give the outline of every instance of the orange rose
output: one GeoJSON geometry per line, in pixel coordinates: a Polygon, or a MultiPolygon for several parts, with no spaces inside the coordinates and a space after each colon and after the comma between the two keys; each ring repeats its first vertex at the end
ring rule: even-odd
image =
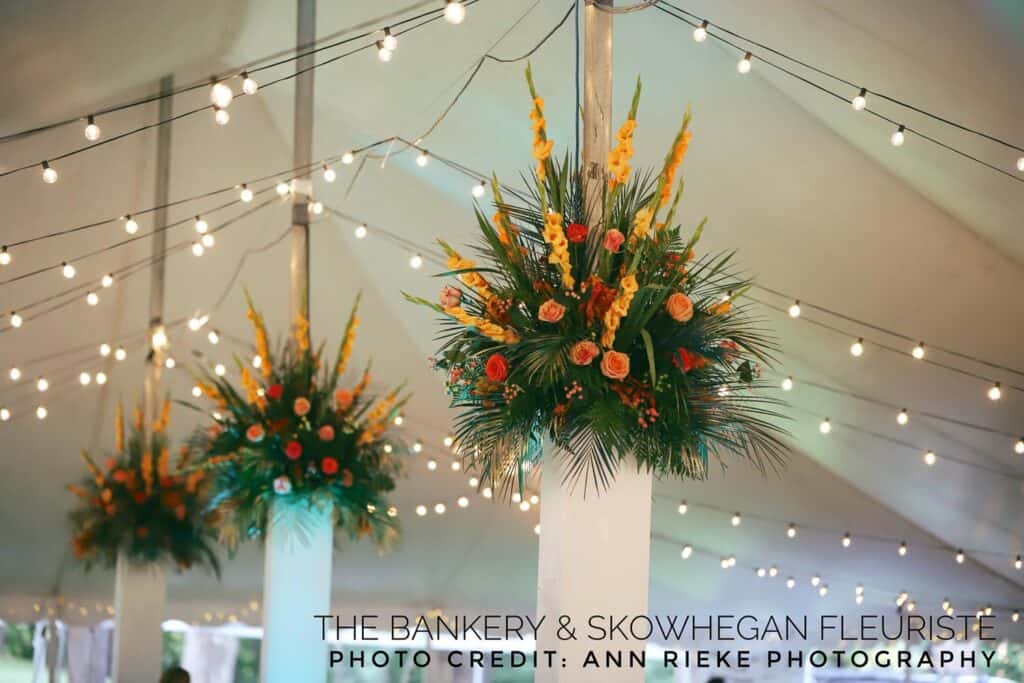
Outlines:
{"type": "Polygon", "coordinates": [[[303,397],[295,399],[293,407],[295,414],[300,417],[306,416],[310,412],[311,406],[310,401],[303,397]]]}
{"type": "Polygon", "coordinates": [[[542,303],[538,310],[538,317],[540,321],[551,323],[557,323],[563,318],[565,311],[565,307],[552,299],[550,299],[542,303]]]}
{"type": "Polygon", "coordinates": [[[347,410],[351,407],[353,400],[353,396],[352,392],[346,389],[337,389],[334,393],[334,398],[336,409],[343,412],[347,410]]]}
{"type": "Polygon", "coordinates": [[[620,380],[624,379],[628,376],[630,368],[630,360],[627,354],[609,349],[603,356],[600,366],[602,374],[612,380],[620,380]]]}
{"type": "Polygon", "coordinates": [[[599,347],[593,341],[585,340],[576,343],[570,350],[570,359],[575,365],[584,366],[589,365],[600,353],[599,347]]]}
{"type": "Polygon", "coordinates": [[[676,321],[681,323],[685,323],[691,320],[693,316],[693,305],[691,299],[681,292],[675,292],[669,296],[666,302],[666,309],[669,315],[676,321]]]}

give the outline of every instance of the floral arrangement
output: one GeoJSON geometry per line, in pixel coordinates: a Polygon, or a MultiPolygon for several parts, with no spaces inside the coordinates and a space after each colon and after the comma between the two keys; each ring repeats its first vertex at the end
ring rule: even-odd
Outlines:
{"type": "Polygon", "coordinates": [[[105,459],[103,467],[98,466],[84,450],[81,455],[89,474],[80,484],[67,486],[82,501],[71,513],[73,555],[90,566],[97,560],[112,568],[122,552],[132,564],[149,564],[169,560],[179,569],[187,569],[197,564],[207,566],[219,575],[219,563],[213,549],[216,536],[207,516],[205,492],[206,474],[201,470],[188,470],[189,449],[182,450],[176,469],[172,472],[166,430],[171,405],[165,401],[159,418],[152,427],[148,440],[143,432],[143,417],[141,409],[136,407],[130,438],[125,442],[123,412],[120,404],[117,409],[115,430],[116,454],[105,459]]]}
{"type": "Polygon", "coordinates": [[[783,463],[782,431],[776,425],[775,400],[759,393],[761,366],[770,362],[774,343],[739,301],[751,282],[736,272],[732,253],[695,257],[706,218],[686,237],[675,219],[684,183],[676,178],[691,140],[688,111],[659,172],[636,176],[630,167],[640,90],[639,80],[630,110],[608,157],[607,183],[589,181],[565,159],[560,165],[552,159],[542,100],[537,93],[528,67],[535,166],[532,190],[506,202],[496,177],[492,182],[496,211],[490,219],[477,207],[476,218],[482,237],[479,265],[442,241],[449,272],[459,283],[444,286],[436,303],[406,294],[407,299],[443,314],[443,344],[433,362],[445,373],[453,407],[463,408],[456,421],[456,440],[470,465],[479,467],[484,482],[520,482],[540,456],[540,441],[547,436],[568,461],[566,476],[605,486],[628,455],[653,473],[696,478],[706,475],[709,458],[735,454],[765,471],[783,463]]]}
{"type": "Polygon", "coordinates": [[[215,423],[209,430],[197,433],[192,442],[200,465],[215,472],[213,508],[223,513],[222,539],[234,550],[239,536],[250,538],[265,534],[275,500],[307,507],[331,503],[335,523],[355,538],[372,534],[379,543],[392,539],[397,530],[397,512],[383,497],[393,489],[401,469],[397,455],[405,449],[401,442],[388,438],[387,429],[407,399],[398,387],[377,400],[369,395],[370,369],[368,365],[352,388],[339,386],[352,353],[358,322],[358,297],[347,323],[335,364],[322,369],[323,348],[315,351],[310,346],[308,321],[300,317],[293,327],[293,338],[272,355],[262,315],[249,302],[248,317],[255,331],[254,370],[239,360],[240,388],[236,389],[229,380],[206,372],[198,387],[216,404],[215,423]]]}

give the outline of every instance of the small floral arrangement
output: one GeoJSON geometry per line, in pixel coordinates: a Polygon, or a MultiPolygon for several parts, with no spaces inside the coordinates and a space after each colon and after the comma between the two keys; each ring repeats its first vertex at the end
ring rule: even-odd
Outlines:
{"type": "Polygon", "coordinates": [[[150,564],[169,560],[177,569],[188,569],[197,564],[207,566],[219,575],[219,564],[214,549],[216,534],[206,514],[205,471],[188,469],[189,452],[185,448],[172,472],[166,432],[170,407],[165,400],[160,417],[153,426],[148,441],[143,433],[143,416],[140,408],[136,408],[130,438],[125,442],[123,412],[120,404],[117,409],[115,431],[115,455],[106,458],[101,468],[84,450],[81,455],[89,474],[79,485],[69,485],[68,489],[82,500],[71,513],[73,555],[89,567],[98,560],[108,567],[113,567],[121,553],[133,564],[150,564]]]}
{"type": "Polygon", "coordinates": [[[781,464],[784,452],[772,399],[760,394],[760,365],[770,361],[773,343],[738,301],[751,283],[735,271],[732,253],[695,257],[705,218],[687,238],[674,222],[684,183],[675,180],[691,139],[689,110],[659,172],[635,177],[630,166],[640,90],[639,81],[627,118],[608,157],[607,182],[598,190],[577,170],[551,160],[552,142],[547,136],[543,100],[537,95],[529,68],[535,188],[506,202],[496,178],[492,182],[496,210],[490,220],[478,207],[475,216],[484,241],[476,248],[484,263],[466,258],[442,240],[449,272],[460,282],[444,286],[436,303],[406,294],[409,301],[428,306],[444,316],[443,345],[433,362],[446,376],[454,407],[464,408],[456,421],[456,437],[466,458],[482,472],[481,482],[523,481],[524,473],[540,458],[540,440],[547,436],[568,461],[567,476],[606,486],[626,456],[659,475],[704,477],[710,457],[738,454],[763,470],[781,464]]]}
{"type": "Polygon", "coordinates": [[[401,471],[398,455],[405,450],[401,442],[388,438],[388,428],[407,399],[398,388],[375,400],[369,393],[370,369],[369,364],[351,388],[339,385],[350,359],[358,325],[358,297],[347,323],[335,364],[321,368],[323,349],[311,349],[308,322],[304,318],[295,321],[293,338],[272,355],[262,317],[249,302],[248,317],[255,329],[254,370],[239,360],[240,389],[224,378],[206,372],[198,387],[217,405],[213,427],[197,433],[192,442],[200,465],[214,472],[213,507],[223,513],[223,539],[233,550],[239,537],[248,538],[265,534],[275,501],[309,507],[331,504],[335,523],[355,538],[372,534],[379,543],[392,539],[397,530],[397,511],[384,500],[401,471]]]}

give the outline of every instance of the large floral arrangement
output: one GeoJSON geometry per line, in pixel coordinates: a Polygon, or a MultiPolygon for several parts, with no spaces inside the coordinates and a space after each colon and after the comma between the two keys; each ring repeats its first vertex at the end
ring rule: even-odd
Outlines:
{"type": "Polygon", "coordinates": [[[691,139],[689,110],[659,172],[635,176],[630,168],[640,87],[608,157],[607,182],[591,183],[567,161],[554,163],[543,107],[527,68],[532,104],[533,155],[536,161],[531,190],[506,201],[496,177],[492,182],[496,211],[490,221],[478,207],[475,214],[483,239],[477,249],[482,263],[467,258],[442,241],[449,272],[459,283],[443,287],[437,303],[406,295],[413,302],[429,306],[444,316],[443,344],[434,360],[445,374],[454,406],[464,409],[456,420],[456,437],[464,455],[482,470],[482,481],[518,482],[540,456],[539,442],[546,436],[568,460],[567,477],[607,485],[622,460],[632,453],[639,465],[661,475],[704,477],[709,459],[736,454],[764,470],[781,464],[784,455],[773,400],[760,393],[760,366],[770,361],[773,342],[738,300],[751,284],[735,270],[732,253],[696,257],[695,251],[705,220],[686,236],[675,220],[683,185],[676,177],[691,139]],[[604,216],[587,224],[587,216],[604,216]]]}
{"type": "Polygon", "coordinates": [[[224,540],[233,549],[238,539],[265,534],[274,501],[306,507],[331,505],[336,524],[355,538],[372,534],[380,543],[391,538],[397,529],[397,512],[383,497],[393,489],[401,468],[397,457],[404,448],[400,441],[389,438],[388,428],[407,399],[398,388],[375,400],[369,393],[370,373],[369,364],[351,388],[338,385],[350,360],[358,324],[358,298],[347,323],[335,364],[322,368],[323,349],[311,349],[308,320],[296,320],[292,337],[272,355],[262,315],[249,303],[248,317],[255,331],[254,370],[240,360],[240,386],[237,390],[227,378],[206,372],[198,386],[216,405],[214,426],[193,438],[200,465],[215,471],[213,507],[223,513],[224,540]]]}
{"type": "Polygon", "coordinates": [[[136,408],[130,436],[125,441],[123,412],[120,404],[117,409],[115,431],[115,454],[106,458],[101,468],[84,450],[81,455],[89,475],[78,484],[67,487],[82,500],[70,515],[73,528],[72,547],[74,556],[91,566],[96,560],[111,568],[121,553],[133,564],[149,564],[168,560],[181,570],[197,564],[207,566],[219,575],[219,564],[213,549],[217,535],[208,522],[204,492],[205,471],[188,469],[188,449],[183,450],[173,472],[166,431],[170,405],[165,401],[159,418],[152,427],[148,440],[143,431],[143,416],[140,408],[136,408]]]}

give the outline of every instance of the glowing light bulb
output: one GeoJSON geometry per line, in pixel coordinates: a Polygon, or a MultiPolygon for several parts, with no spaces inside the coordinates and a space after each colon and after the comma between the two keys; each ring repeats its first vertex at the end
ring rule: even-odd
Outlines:
{"type": "Polygon", "coordinates": [[[403,424],[404,420],[404,416],[400,413],[399,414],[395,416],[393,420],[393,424],[396,426],[400,426],[403,424]]]}
{"type": "Polygon", "coordinates": [[[364,239],[367,235],[368,230],[366,224],[359,224],[354,230],[354,234],[357,239],[364,239]]]}
{"type": "Polygon", "coordinates": [[[48,411],[46,407],[41,405],[36,408],[36,415],[39,420],[43,420],[48,416],[48,411]]]}
{"type": "Polygon", "coordinates": [[[514,492],[511,497],[511,501],[514,503],[519,503],[522,499],[522,495],[518,492],[514,492]]]}
{"type": "Polygon", "coordinates": [[[104,288],[108,288],[112,286],[114,282],[114,277],[112,273],[108,273],[101,277],[101,286],[104,288]]]}
{"type": "Polygon", "coordinates": [[[286,196],[290,192],[290,188],[288,183],[283,182],[278,182],[275,189],[277,194],[282,197],[286,196]]]}
{"type": "Polygon", "coordinates": [[[965,553],[961,550],[957,550],[955,557],[955,561],[959,564],[963,564],[965,560],[965,553]]]}
{"type": "Polygon", "coordinates": [[[219,108],[215,107],[215,122],[219,125],[223,126],[228,124],[230,120],[230,114],[227,110],[223,108],[219,108]]]}
{"type": "Polygon", "coordinates": [[[724,557],[720,559],[720,565],[722,569],[728,569],[729,567],[729,562],[728,558],[724,557]]]}
{"type": "Polygon", "coordinates": [[[124,361],[127,355],[125,348],[119,346],[114,352],[114,356],[115,360],[120,361],[124,361]]]}
{"type": "Polygon", "coordinates": [[[451,463],[451,467],[452,471],[461,471],[462,467],[461,463],[458,461],[454,461],[451,463]]]}
{"type": "Polygon", "coordinates": [[[0,248],[0,265],[6,266],[10,264],[12,259],[10,254],[6,245],[0,248]]]}
{"type": "Polygon", "coordinates": [[[1001,387],[999,382],[997,382],[989,389],[987,394],[989,399],[993,401],[998,401],[1001,397],[1001,387]]]}
{"type": "Polygon", "coordinates": [[[847,548],[851,547],[852,543],[852,539],[849,533],[845,533],[842,539],[841,543],[842,547],[847,548]]]}
{"type": "Polygon", "coordinates": [[[153,333],[151,337],[151,348],[158,350],[165,349],[168,345],[168,340],[165,329],[160,325],[153,333]]]}
{"type": "Polygon", "coordinates": [[[861,357],[864,351],[863,340],[862,338],[858,338],[850,347],[850,353],[855,357],[861,357]]]}
{"type": "Polygon", "coordinates": [[[827,585],[823,585],[819,588],[818,592],[820,597],[825,597],[828,593],[828,587],[827,585]]]}
{"type": "Polygon", "coordinates": [[[856,111],[861,111],[865,109],[866,105],[866,96],[867,92],[866,88],[861,88],[858,94],[852,99],[851,104],[852,108],[856,111]]]}
{"type": "Polygon", "coordinates": [[[99,304],[99,299],[98,295],[94,292],[87,292],[86,300],[87,304],[91,306],[95,306],[99,304]]]}
{"type": "Polygon", "coordinates": [[[678,506],[677,510],[679,515],[683,515],[687,514],[688,510],[688,505],[686,500],[682,500],[678,506]]]}
{"type": "Polygon", "coordinates": [[[465,496],[461,496],[457,499],[457,503],[460,508],[464,508],[468,507],[469,503],[469,499],[465,496]]]}
{"type": "Polygon", "coordinates": [[[20,369],[16,367],[12,367],[9,371],[9,378],[13,381],[18,381],[21,377],[21,373],[20,369]]]}
{"type": "Polygon", "coordinates": [[[90,115],[87,118],[87,124],[84,129],[84,135],[87,140],[91,141],[95,141],[99,139],[101,134],[101,130],[94,120],[94,116],[90,115]]]}
{"type": "Polygon", "coordinates": [[[262,365],[263,360],[261,356],[257,354],[252,357],[251,363],[254,368],[259,369],[262,365]]]}
{"type": "Polygon", "coordinates": [[[221,82],[216,82],[211,85],[210,99],[211,103],[216,107],[220,109],[224,109],[230,105],[233,99],[234,94],[230,87],[221,82]]]}
{"type": "Polygon", "coordinates": [[[696,42],[701,43],[706,41],[708,34],[707,30],[709,25],[709,21],[703,20],[701,25],[695,28],[693,32],[693,38],[696,42]]]}
{"type": "Polygon", "coordinates": [[[924,457],[924,461],[926,465],[930,466],[934,466],[937,460],[937,456],[934,452],[930,450],[925,453],[924,457]]]}
{"type": "Polygon", "coordinates": [[[797,300],[788,308],[788,313],[791,318],[798,318],[801,314],[801,308],[799,300],[797,300]]]}
{"type": "Polygon", "coordinates": [[[491,487],[485,487],[481,492],[484,498],[489,499],[491,499],[493,495],[493,491],[492,491],[491,487]]]}
{"type": "Polygon", "coordinates": [[[197,215],[194,219],[194,228],[197,234],[204,234],[209,230],[208,223],[201,216],[197,215]]]}
{"type": "Polygon", "coordinates": [[[445,20],[454,25],[458,25],[464,20],[466,11],[464,6],[460,0],[446,0],[444,11],[445,20]]]}
{"type": "Polygon", "coordinates": [[[91,375],[87,372],[82,372],[79,376],[79,381],[82,386],[88,386],[91,382],[91,375]]]}
{"type": "Polygon", "coordinates": [[[383,447],[384,451],[389,454],[393,451],[393,446],[389,443],[385,443],[383,447]]]}
{"type": "Polygon", "coordinates": [[[247,95],[254,95],[259,90],[259,83],[246,72],[241,72],[241,76],[243,80],[242,87],[242,91],[247,95]]]}
{"type": "Polygon", "coordinates": [[[1016,623],[1017,622],[1018,622],[1020,617],[1019,613],[1015,611],[1015,612],[1012,613],[1011,618],[1012,622],[1016,623]]]}
{"type": "Polygon", "coordinates": [[[254,193],[246,184],[242,184],[240,189],[240,193],[239,198],[244,203],[248,203],[252,201],[254,197],[254,193]]]}
{"type": "Polygon", "coordinates": [[[1020,570],[1024,569],[1024,558],[1018,554],[1015,559],[1014,564],[1015,569],[1019,571],[1020,570]]]}
{"type": "Polygon", "coordinates": [[[164,364],[167,369],[172,369],[176,367],[176,362],[174,358],[169,356],[165,359],[164,364]]]}
{"type": "Polygon", "coordinates": [[[748,51],[741,60],[737,63],[737,69],[740,74],[746,74],[750,72],[752,65],[752,54],[748,51]]]}
{"type": "Polygon", "coordinates": [[[819,430],[821,434],[826,435],[831,432],[832,428],[829,418],[826,417],[819,425],[819,430]]]}
{"type": "Polygon", "coordinates": [[[191,390],[192,396],[198,398],[202,396],[202,389],[198,385],[194,385],[191,390]]]}
{"type": "Polygon", "coordinates": [[[313,201],[308,206],[310,212],[315,215],[322,215],[324,208],[323,203],[319,201],[313,201]]]}
{"type": "Polygon", "coordinates": [[[41,165],[42,169],[42,179],[47,184],[53,184],[57,182],[58,178],[58,174],[56,170],[51,167],[47,161],[43,161],[41,165]]]}
{"type": "Polygon", "coordinates": [[[786,585],[787,589],[792,589],[795,587],[796,583],[795,579],[793,577],[789,577],[786,581],[786,585]]]}
{"type": "Polygon", "coordinates": [[[11,415],[10,411],[5,407],[0,409],[0,421],[7,421],[10,419],[11,415]]]}
{"type": "Polygon", "coordinates": [[[224,376],[226,373],[226,367],[222,364],[219,363],[215,365],[214,371],[217,376],[224,376]]]}
{"type": "Polygon", "coordinates": [[[734,527],[739,527],[742,521],[740,513],[736,512],[731,519],[731,525],[734,527]]]}
{"type": "Polygon", "coordinates": [[[212,234],[208,233],[203,235],[200,239],[200,244],[205,248],[212,248],[215,243],[215,239],[212,234]]]}
{"type": "Polygon", "coordinates": [[[864,589],[862,585],[861,584],[857,584],[855,588],[855,594],[858,595],[863,595],[864,591],[864,589]]]}
{"type": "Polygon", "coordinates": [[[38,378],[36,385],[39,392],[43,392],[47,391],[49,387],[49,381],[43,377],[38,378]]]}
{"type": "Polygon", "coordinates": [[[472,187],[471,192],[473,197],[479,198],[483,197],[486,191],[486,186],[483,180],[477,184],[472,187]]]}
{"type": "Polygon", "coordinates": [[[896,131],[891,135],[890,141],[893,146],[898,147],[902,146],[905,141],[905,127],[901,124],[896,131]]]}
{"type": "Polygon", "coordinates": [[[349,165],[353,163],[355,157],[353,151],[346,151],[341,158],[341,162],[345,165],[349,165]]]}
{"type": "Polygon", "coordinates": [[[409,263],[410,267],[417,270],[421,268],[423,264],[423,257],[419,254],[415,254],[410,258],[409,263]]]}
{"type": "Polygon", "coordinates": [[[789,391],[793,389],[794,383],[792,377],[787,377],[782,380],[781,387],[784,391],[789,391]]]}
{"type": "Polygon", "coordinates": [[[417,165],[421,167],[426,167],[429,162],[429,153],[425,150],[421,150],[419,155],[417,156],[416,161],[417,165]]]}
{"type": "Polygon", "coordinates": [[[102,371],[96,373],[95,378],[97,385],[104,385],[107,381],[107,375],[102,371]]]}
{"type": "Polygon", "coordinates": [[[377,53],[379,60],[386,63],[391,61],[393,54],[393,52],[384,45],[382,41],[377,41],[376,46],[378,51],[377,53]]]}
{"type": "Polygon", "coordinates": [[[755,571],[757,577],[761,578],[765,578],[767,575],[767,571],[766,569],[762,567],[758,567],[755,571]]]}
{"type": "Polygon", "coordinates": [[[536,494],[532,494],[529,498],[530,504],[535,505],[539,503],[539,496],[536,494]]]}
{"type": "Polygon", "coordinates": [[[398,47],[398,40],[391,32],[389,27],[385,27],[383,30],[384,36],[381,42],[386,49],[393,51],[398,47]]]}
{"type": "Polygon", "coordinates": [[[200,242],[197,241],[192,243],[191,250],[193,254],[197,257],[201,257],[204,253],[205,249],[200,242]]]}
{"type": "Polygon", "coordinates": [[[16,312],[12,311],[10,315],[10,323],[12,327],[16,328],[20,328],[23,323],[23,318],[16,312]]]}
{"type": "Polygon", "coordinates": [[[476,488],[479,484],[479,479],[476,477],[470,477],[468,481],[468,485],[473,488],[476,488]]]}
{"type": "Polygon", "coordinates": [[[788,538],[792,539],[796,538],[797,534],[797,529],[794,524],[790,524],[787,529],[787,534],[788,538]]]}
{"type": "Polygon", "coordinates": [[[682,547],[681,551],[681,555],[682,559],[689,559],[692,555],[693,550],[692,546],[687,544],[682,547]]]}
{"type": "Polygon", "coordinates": [[[333,168],[324,163],[323,168],[323,178],[325,182],[329,183],[333,183],[336,179],[336,173],[333,168]]]}
{"type": "Polygon", "coordinates": [[[903,557],[907,555],[908,551],[908,547],[906,542],[901,542],[898,551],[899,556],[903,557]]]}
{"type": "Polygon", "coordinates": [[[76,271],[75,267],[71,264],[67,262],[62,262],[62,274],[64,278],[69,279],[75,278],[76,271]]]}
{"type": "Polygon", "coordinates": [[[449,448],[453,445],[454,441],[454,436],[450,434],[444,437],[443,442],[444,446],[449,448]]]}
{"type": "Polygon", "coordinates": [[[103,342],[99,348],[100,355],[103,357],[108,357],[111,352],[111,348],[109,344],[103,342]]]}
{"type": "Polygon", "coordinates": [[[447,508],[444,503],[437,503],[434,507],[434,512],[439,515],[445,514],[447,508]]]}
{"type": "Polygon", "coordinates": [[[902,409],[897,416],[897,421],[900,426],[905,425],[909,422],[909,417],[906,409],[902,409]]]}
{"type": "Polygon", "coordinates": [[[519,505],[519,509],[524,512],[530,510],[531,506],[530,502],[526,500],[522,500],[519,505]]]}
{"type": "Polygon", "coordinates": [[[778,572],[778,568],[774,565],[770,567],[768,571],[769,577],[773,578],[777,576],[778,572]]]}
{"type": "Polygon", "coordinates": [[[925,346],[923,342],[921,342],[912,349],[911,354],[914,358],[920,360],[925,357],[925,346]]]}
{"type": "Polygon", "coordinates": [[[1022,437],[1014,444],[1014,450],[1016,454],[1024,454],[1024,437],[1022,437]]]}
{"type": "Polygon", "coordinates": [[[813,587],[817,587],[821,582],[821,580],[819,576],[815,575],[811,578],[810,582],[813,587]]]}
{"type": "MultiPolygon", "coordinates": [[[[414,442],[412,448],[413,452],[418,453],[422,452],[423,448],[423,443],[418,440],[414,442]]],[[[436,461],[433,467],[436,468],[436,461]]]]}
{"type": "Polygon", "coordinates": [[[424,505],[418,505],[416,508],[416,514],[421,517],[426,515],[428,511],[426,506],[424,505]]]}

